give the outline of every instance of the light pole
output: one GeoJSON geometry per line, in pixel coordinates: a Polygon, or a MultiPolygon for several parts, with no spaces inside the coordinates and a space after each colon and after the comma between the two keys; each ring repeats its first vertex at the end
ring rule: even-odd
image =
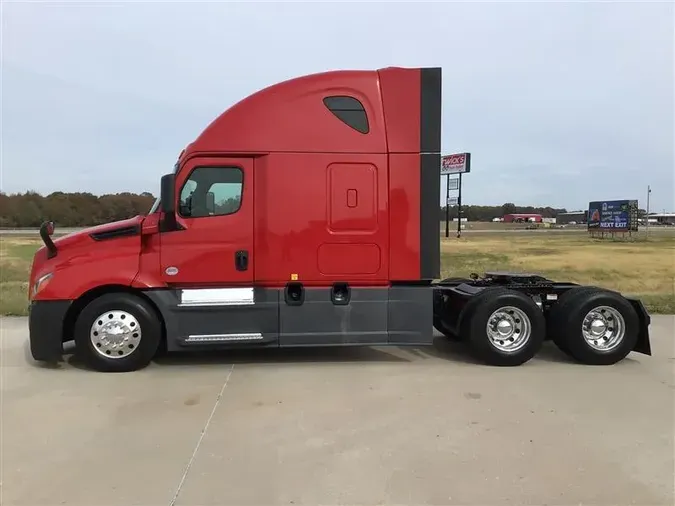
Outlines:
{"type": "Polygon", "coordinates": [[[462,174],[460,171],[458,178],[458,189],[459,189],[457,205],[458,205],[457,212],[458,219],[457,232],[457,238],[461,238],[461,230],[462,216],[461,218],[462,210],[462,193],[461,195],[462,187],[462,174]]]}
{"type": "Polygon", "coordinates": [[[648,235],[649,229],[649,223],[650,203],[650,198],[651,190],[650,185],[648,185],[647,194],[646,218],[646,235],[648,235]]]}
{"type": "Polygon", "coordinates": [[[449,206],[450,196],[450,173],[448,173],[446,179],[446,212],[445,221],[446,219],[445,233],[445,237],[448,238],[449,236],[449,217],[450,213],[449,209],[450,205],[449,206]]]}

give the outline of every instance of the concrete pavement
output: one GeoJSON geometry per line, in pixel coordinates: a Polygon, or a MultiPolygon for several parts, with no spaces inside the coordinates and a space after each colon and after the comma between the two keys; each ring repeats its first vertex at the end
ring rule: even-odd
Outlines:
{"type": "Polygon", "coordinates": [[[153,505],[422,504],[503,505],[509,504],[674,505],[675,316],[654,316],[652,328],[654,357],[631,354],[626,360],[612,367],[589,367],[570,362],[551,345],[537,358],[518,368],[491,368],[473,363],[462,346],[440,340],[430,349],[376,348],[265,351],[166,357],[142,371],[128,374],[104,374],[87,371],[72,361],[52,370],[33,363],[27,348],[27,326],[25,318],[1,318],[2,403],[1,410],[2,506],[6,505],[153,505]]]}

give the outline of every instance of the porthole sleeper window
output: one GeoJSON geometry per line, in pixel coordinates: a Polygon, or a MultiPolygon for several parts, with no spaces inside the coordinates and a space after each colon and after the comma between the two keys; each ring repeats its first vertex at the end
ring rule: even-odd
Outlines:
{"type": "Polygon", "coordinates": [[[355,130],[366,135],[369,131],[369,125],[367,115],[364,107],[360,101],[352,97],[346,96],[331,96],[323,99],[324,105],[339,119],[344,123],[355,130]]]}

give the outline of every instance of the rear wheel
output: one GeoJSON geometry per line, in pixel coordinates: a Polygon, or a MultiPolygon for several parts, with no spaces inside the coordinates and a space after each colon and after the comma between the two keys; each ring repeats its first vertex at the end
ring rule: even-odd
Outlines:
{"type": "Polygon", "coordinates": [[[597,287],[585,286],[580,286],[570,289],[562,294],[551,310],[547,319],[547,338],[553,341],[556,346],[567,355],[571,356],[567,345],[566,334],[558,331],[565,325],[564,319],[568,309],[569,300],[574,300],[577,294],[597,290],[597,287]]]}
{"type": "Polygon", "coordinates": [[[157,351],[162,337],[161,323],[151,305],[140,297],[126,293],[110,293],[95,299],[84,308],[76,321],[74,335],[77,356],[91,368],[103,372],[126,372],[141,369],[148,365],[157,351]]]}
{"type": "Polygon", "coordinates": [[[512,290],[500,288],[486,289],[466,308],[471,311],[470,320],[465,320],[469,341],[477,357],[490,365],[503,366],[517,366],[529,361],[540,349],[544,340],[546,329],[546,321],[541,311],[533,300],[525,294],[512,290]]]}
{"type": "Polygon", "coordinates": [[[619,293],[595,287],[581,287],[570,290],[562,301],[551,308],[549,328],[553,339],[559,347],[579,362],[591,365],[610,365],[618,362],[627,356],[635,347],[639,331],[639,317],[630,303],[619,293]]]}

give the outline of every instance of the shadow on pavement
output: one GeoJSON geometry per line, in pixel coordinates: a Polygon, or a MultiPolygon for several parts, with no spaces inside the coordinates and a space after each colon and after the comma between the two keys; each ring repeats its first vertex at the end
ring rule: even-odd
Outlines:
{"type": "Polygon", "coordinates": [[[223,351],[210,351],[167,353],[155,359],[154,363],[161,366],[215,364],[259,364],[322,363],[379,362],[404,363],[433,358],[462,363],[481,364],[471,356],[469,349],[462,343],[450,341],[443,337],[436,337],[432,346],[371,346],[284,348],[235,349],[223,351]]]}
{"type": "MultiPolygon", "coordinates": [[[[154,365],[162,367],[185,366],[243,364],[282,364],[305,363],[408,363],[433,358],[451,362],[481,365],[471,354],[467,346],[462,343],[450,341],[442,337],[436,337],[432,346],[393,346],[371,347],[367,346],[333,347],[234,349],[221,351],[194,351],[167,353],[161,353],[153,360],[154,365]]],[[[73,353],[73,346],[66,346],[65,362],[72,367],[84,370],[89,370],[73,353]]]]}
{"type": "MultiPolygon", "coordinates": [[[[335,363],[370,362],[408,363],[433,358],[453,363],[459,363],[490,367],[474,357],[466,343],[452,341],[444,337],[436,337],[432,346],[415,346],[369,347],[365,346],[339,347],[236,349],[226,351],[169,353],[156,358],[154,363],[160,366],[170,366],[212,364],[278,364],[301,363],[335,363]]],[[[533,361],[565,364],[580,364],[560,350],[551,342],[546,342],[533,361]]],[[[628,357],[616,366],[640,363],[628,357]]]]}
{"type": "Polygon", "coordinates": [[[406,362],[406,359],[374,348],[366,347],[335,348],[323,347],[316,348],[281,348],[238,349],[211,351],[196,351],[167,353],[156,358],[154,362],[158,365],[165,366],[180,365],[225,364],[287,363],[330,362],[406,362]]]}
{"type": "MultiPolygon", "coordinates": [[[[160,353],[153,362],[156,366],[164,367],[183,366],[245,364],[337,363],[352,363],[356,362],[373,363],[408,363],[432,358],[454,363],[462,363],[488,367],[473,356],[469,347],[464,343],[453,341],[444,337],[436,336],[432,346],[393,346],[371,347],[367,346],[335,347],[232,349],[224,351],[198,351],[167,353],[160,353]]],[[[65,363],[76,369],[89,370],[74,354],[74,344],[70,342],[65,344],[63,362],[54,364],[36,362],[31,358],[28,344],[25,351],[28,362],[34,367],[48,369],[59,369],[65,363]]],[[[553,363],[570,364],[578,364],[555,346],[552,342],[546,342],[540,351],[533,360],[553,363]]],[[[639,364],[629,356],[616,366],[639,364]]]]}

